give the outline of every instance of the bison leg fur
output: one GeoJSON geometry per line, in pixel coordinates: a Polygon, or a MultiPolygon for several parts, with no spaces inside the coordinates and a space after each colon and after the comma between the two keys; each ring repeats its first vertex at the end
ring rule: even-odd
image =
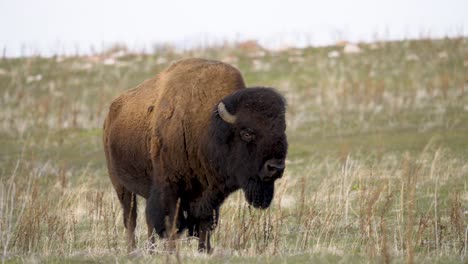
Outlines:
{"type": "Polygon", "coordinates": [[[137,214],[137,203],[136,194],[129,191],[123,187],[117,184],[114,185],[119,199],[123,208],[123,219],[124,225],[127,230],[128,252],[134,250],[136,246],[135,233],[137,214]]]}
{"type": "MultiPolygon", "coordinates": [[[[154,232],[161,238],[167,238],[171,240],[175,239],[178,229],[181,225],[182,211],[179,198],[176,191],[172,190],[169,186],[153,186],[147,201],[146,213],[148,228],[149,231],[154,232]]],[[[168,244],[172,244],[170,240],[168,244]]]]}
{"type": "Polygon", "coordinates": [[[194,219],[193,216],[190,217],[192,222],[195,223],[191,229],[189,226],[189,235],[195,235],[199,239],[198,248],[198,252],[205,252],[210,254],[212,251],[210,240],[211,232],[217,224],[219,215],[219,207],[218,209],[213,210],[212,217],[208,219],[194,219]]]}
{"type": "Polygon", "coordinates": [[[212,253],[211,242],[210,244],[211,228],[211,221],[202,220],[199,225],[199,229],[200,229],[197,235],[199,239],[198,247],[198,251],[201,252],[205,252],[209,254],[212,253]]]}
{"type": "Polygon", "coordinates": [[[148,235],[148,249],[149,253],[153,253],[153,252],[155,248],[155,238],[156,234],[154,233],[154,229],[149,220],[148,214],[146,211],[146,220],[148,235]]]}

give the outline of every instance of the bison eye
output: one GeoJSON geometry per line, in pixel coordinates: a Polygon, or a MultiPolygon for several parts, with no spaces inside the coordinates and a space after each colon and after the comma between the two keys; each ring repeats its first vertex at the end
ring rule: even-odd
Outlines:
{"type": "Polygon", "coordinates": [[[247,142],[248,142],[252,141],[255,137],[255,136],[252,130],[250,129],[243,129],[242,131],[241,129],[240,135],[242,139],[243,140],[247,142]]]}

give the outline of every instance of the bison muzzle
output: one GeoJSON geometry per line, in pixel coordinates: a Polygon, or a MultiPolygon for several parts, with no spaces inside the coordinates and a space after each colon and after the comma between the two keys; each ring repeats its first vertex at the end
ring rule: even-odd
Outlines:
{"type": "Polygon", "coordinates": [[[173,235],[187,229],[189,235],[199,237],[199,251],[211,252],[210,233],[217,224],[220,206],[229,194],[239,189],[243,189],[247,202],[257,208],[268,208],[274,196],[274,182],[283,176],[287,147],[284,98],[272,88],[259,87],[245,88],[244,81],[238,70],[231,66],[221,62],[198,59],[188,59],[174,63],[155,77],[122,94],[112,102],[104,126],[104,147],[110,178],[123,208],[123,217],[128,236],[129,250],[135,247],[135,231],[137,212],[137,195],[146,199],[146,217],[149,236],[153,239],[152,233],[171,239],[173,235]]]}

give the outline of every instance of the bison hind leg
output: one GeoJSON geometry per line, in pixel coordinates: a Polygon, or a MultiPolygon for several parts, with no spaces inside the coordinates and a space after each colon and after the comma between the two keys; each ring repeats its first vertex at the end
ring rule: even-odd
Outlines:
{"type": "Polygon", "coordinates": [[[116,191],[120,201],[123,208],[123,219],[124,225],[127,230],[127,234],[128,250],[129,252],[136,248],[135,232],[137,215],[137,201],[136,194],[132,192],[128,191],[128,190],[121,186],[115,186],[116,191]]]}

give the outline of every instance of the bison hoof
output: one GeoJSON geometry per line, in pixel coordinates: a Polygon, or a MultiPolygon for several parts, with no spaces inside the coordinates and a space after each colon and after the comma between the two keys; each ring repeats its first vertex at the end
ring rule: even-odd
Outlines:
{"type": "Polygon", "coordinates": [[[213,248],[205,249],[207,248],[198,248],[198,252],[201,253],[212,254],[213,252],[213,248]]]}

